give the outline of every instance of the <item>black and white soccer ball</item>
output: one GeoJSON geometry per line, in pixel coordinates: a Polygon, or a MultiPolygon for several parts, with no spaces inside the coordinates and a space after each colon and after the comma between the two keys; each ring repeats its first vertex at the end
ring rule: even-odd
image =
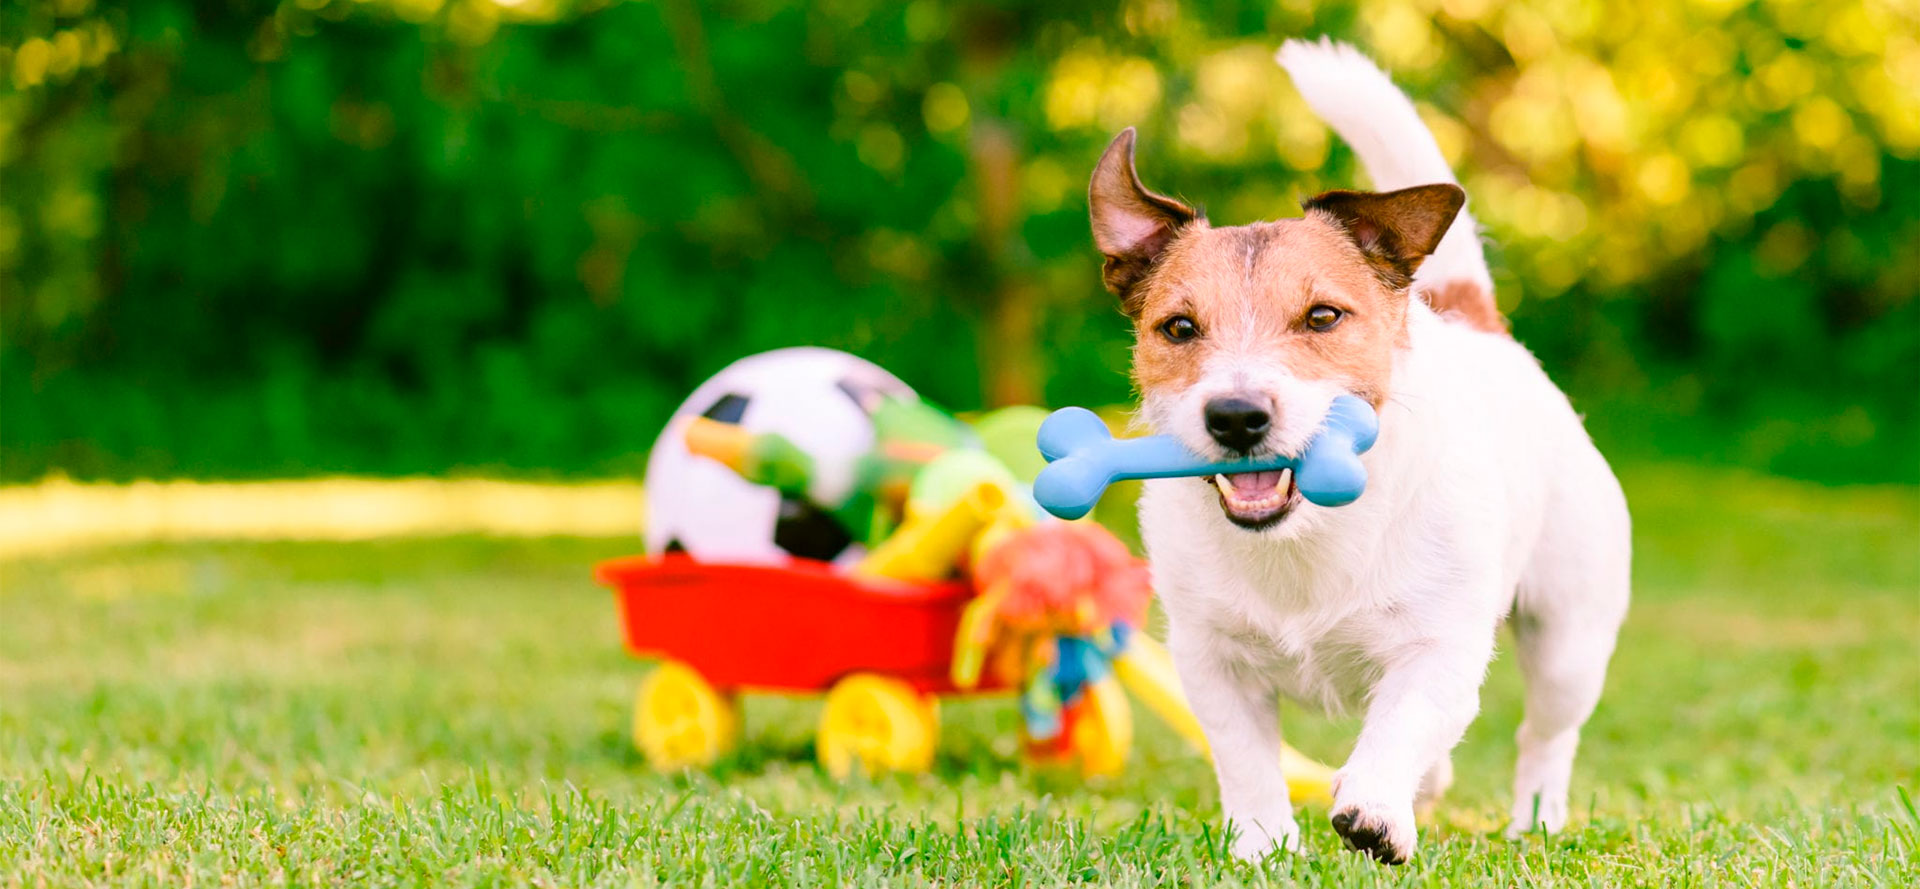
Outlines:
{"type": "Polygon", "coordinates": [[[683,439],[685,425],[696,416],[739,425],[751,431],[779,433],[812,457],[818,474],[811,487],[828,502],[850,491],[854,481],[849,471],[858,457],[872,449],[876,435],[869,412],[881,398],[916,396],[911,388],[878,366],[849,354],[825,348],[795,347],[762,353],[737,360],[706,381],[679,407],[656,442],[647,463],[644,538],[648,553],[684,552],[701,561],[776,564],[792,556],[828,561],[858,557],[859,551],[848,528],[809,501],[749,483],[723,464],[689,453],[683,439]]]}

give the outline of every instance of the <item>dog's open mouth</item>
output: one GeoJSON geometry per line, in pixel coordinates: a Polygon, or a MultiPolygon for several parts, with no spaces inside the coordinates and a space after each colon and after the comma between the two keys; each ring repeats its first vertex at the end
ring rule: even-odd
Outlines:
{"type": "Polygon", "coordinates": [[[1209,481],[1218,492],[1222,509],[1228,519],[1241,527],[1257,530],[1273,526],[1285,517],[1301,499],[1290,469],[1214,475],[1209,481]]]}

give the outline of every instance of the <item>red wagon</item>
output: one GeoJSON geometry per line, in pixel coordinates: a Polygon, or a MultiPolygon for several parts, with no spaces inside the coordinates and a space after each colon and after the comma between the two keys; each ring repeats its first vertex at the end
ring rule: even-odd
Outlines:
{"type": "MultiPolygon", "coordinates": [[[[938,738],[937,696],[961,693],[949,680],[956,629],[973,591],[963,583],[919,583],[849,575],[823,563],[795,559],[783,565],[705,564],[684,556],[618,558],[598,565],[596,578],[617,593],[628,647],[635,655],[664,661],[641,683],[632,726],[637,744],[656,767],[705,766],[733,747],[739,738],[738,692],[827,693],[816,744],[821,762],[835,775],[846,775],[857,761],[869,771],[925,769],[930,765],[938,738]]],[[[1074,747],[1124,745],[1131,728],[1094,723],[1075,732],[1074,747]]]]}

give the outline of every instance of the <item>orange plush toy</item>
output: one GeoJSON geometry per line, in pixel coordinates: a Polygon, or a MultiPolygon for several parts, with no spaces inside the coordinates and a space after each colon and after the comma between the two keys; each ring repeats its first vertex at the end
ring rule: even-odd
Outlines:
{"type": "Polygon", "coordinates": [[[1131,716],[1113,675],[1113,663],[1145,620],[1151,593],[1146,566],[1106,529],[1090,523],[1044,522],[1015,530],[982,552],[971,573],[979,595],[964,612],[957,640],[953,678],[957,686],[968,689],[979,683],[984,668],[998,681],[1018,690],[1029,754],[1040,759],[1060,759],[1076,751],[1083,757],[1082,768],[1093,775],[1119,771],[1130,743],[1131,716]]]}

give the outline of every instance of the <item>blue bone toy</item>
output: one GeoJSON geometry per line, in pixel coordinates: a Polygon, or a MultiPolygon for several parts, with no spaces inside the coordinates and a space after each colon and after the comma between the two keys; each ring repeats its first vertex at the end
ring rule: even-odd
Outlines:
{"type": "Polygon", "coordinates": [[[1366,470],[1357,457],[1375,444],[1379,423],[1372,407],[1358,398],[1342,395],[1333,400],[1325,423],[1298,458],[1278,456],[1220,462],[1198,456],[1168,435],[1116,440],[1098,416],[1085,408],[1067,407],[1052,413],[1038,431],[1037,444],[1049,463],[1034,480],[1034,498],[1048,512],[1062,519],[1077,519],[1089,512],[1110,484],[1116,480],[1192,476],[1293,469],[1295,485],[1306,500],[1320,506],[1340,506],[1353,502],[1365,490],[1366,470]]]}

